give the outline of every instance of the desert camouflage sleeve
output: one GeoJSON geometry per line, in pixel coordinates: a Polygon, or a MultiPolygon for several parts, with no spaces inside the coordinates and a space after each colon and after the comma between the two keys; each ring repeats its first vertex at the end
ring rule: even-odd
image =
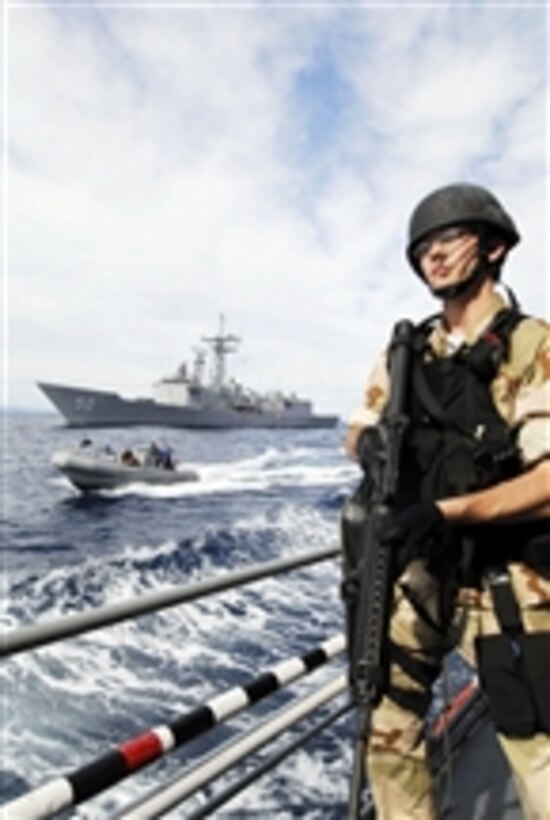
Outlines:
{"type": "Polygon", "coordinates": [[[550,324],[537,320],[527,320],[518,330],[519,353],[528,346],[532,351],[525,369],[516,397],[514,412],[514,424],[518,429],[518,443],[525,466],[530,466],[543,459],[550,457],[550,324]]]}
{"type": "Polygon", "coordinates": [[[387,369],[387,355],[385,351],[378,358],[371,373],[365,390],[363,404],[350,416],[345,443],[347,453],[350,458],[356,458],[356,446],[360,433],[367,427],[377,424],[387,399],[389,388],[389,381],[387,369]]]}

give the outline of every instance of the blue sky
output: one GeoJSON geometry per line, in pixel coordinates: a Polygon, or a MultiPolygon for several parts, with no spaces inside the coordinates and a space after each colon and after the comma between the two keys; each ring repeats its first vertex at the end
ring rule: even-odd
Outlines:
{"type": "Polygon", "coordinates": [[[151,381],[174,370],[203,335],[211,335],[223,311],[228,329],[244,338],[239,353],[232,357],[232,373],[254,388],[287,388],[312,397],[319,408],[348,415],[358,403],[370,365],[397,317],[421,318],[436,306],[406,266],[403,253],[408,215],[418,199],[430,189],[455,180],[473,180],[491,187],[516,218],[525,239],[507,263],[507,277],[528,311],[547,314],[546,245],[547,130],[546,12],[542,4],[446,3],[136,3],[7,3],[3,20],[6,210],[5,230],[7,402],[13,407],[47,408],[34,383],[37,379],[117,389],[127,395],[149,395],[151,381]]]}

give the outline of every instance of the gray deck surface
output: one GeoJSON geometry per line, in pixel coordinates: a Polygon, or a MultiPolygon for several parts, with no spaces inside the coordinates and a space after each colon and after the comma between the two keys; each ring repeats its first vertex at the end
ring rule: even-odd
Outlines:
{"type": "Polygon", "coordinates": [[[496,738],[491,722],[486,719],[478,729],[467,738],[458,755],[454,756],[452,770],[452,802],[450,810],[442,814],[443,820],[522,820],[523,816],[507,762],[496,738]]]}

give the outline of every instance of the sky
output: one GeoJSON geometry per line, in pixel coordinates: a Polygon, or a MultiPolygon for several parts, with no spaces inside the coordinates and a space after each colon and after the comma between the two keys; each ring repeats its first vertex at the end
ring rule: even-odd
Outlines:
{"type": "Polygon", "coordinates": [[[223,313],[226,329],[243,340],[229,362],[230,374],[252,388],[289,390],[312,399],[317,410],[347,416],[358,406],[374,358],[386,343],[397,318],[421,319],[439,307],[406,263],[404,253],[409,215],[419,199],[432,189],[456,181],[476,182],[492,189],[517,221],[523,240],[506,261],[505,277],[527,311],[548,317],[547,244],[547,13],[542,2],[254,2],[18,2],[6,0],[2,21],[3,85],[3,405],[12,408],[44,410],[51,407],[35,385],[38,380],[117,390],[126,396],[150,396],[152,383],[192,356],[193,348],[216,331],[223,313]]]}

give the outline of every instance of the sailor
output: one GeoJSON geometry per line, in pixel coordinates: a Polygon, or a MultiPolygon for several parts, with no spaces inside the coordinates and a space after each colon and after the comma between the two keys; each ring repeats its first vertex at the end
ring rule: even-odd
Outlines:
{"type": "Polygon", "coordinates": [[[153,441],[146,450],[144,460],[144,466],[151,467],[157,467],[161,466],[161,451],[155,441],[153,441]]]}
{"type": "Polygon", "coordinates": [[[162,467],[167,470],[175,470],[175,465],[172,448],[164,444],[160,451],[160,462],[162,467]]]}
{"type": "Polygon", "coordinates": [[[121,462],[127,466],[135,467],[140,465],[139,459],[138,459],[133,451],[129,448],[124,448],[120,455],[121,462]]]}
{"type": "Polygon", "coordinates": [[[153,441],[150,446],[146,454],[146,465],[157,467],[168,470],[173,470],[175,467],[171,448],[163,444],[159,445],[153,441]]]}
{"type": "MultiPolygon", "coordinates": [[[[478,670],[500,743],[507,756],[526,818],[550,818],[550,516],[550,326],[543,320],[522,316],[512,294],[498,285],[506,255],[521,239],[514,221],[491,192],[474,184],[452,184],[431,192],[415,208],[410,218],[407,257],[412,269],[441,303],[441,314],[417,327],[410,377],[409,423],[405,439],[399,500],[383,528],[382,539],[399,556],[390,627],[390,678],[386,695],[375,709],[366,762],[379,820],[436,817],[433,782],[425,759],[424,718],[430,702],[432,686],[453,643],[478,670]]],[[[352,417],[345,442],[348,453],[368,470],[367,430],[377,423],[386,404],[388,381],[385,352],[374,366],[361,409],[352,417]]]]}

